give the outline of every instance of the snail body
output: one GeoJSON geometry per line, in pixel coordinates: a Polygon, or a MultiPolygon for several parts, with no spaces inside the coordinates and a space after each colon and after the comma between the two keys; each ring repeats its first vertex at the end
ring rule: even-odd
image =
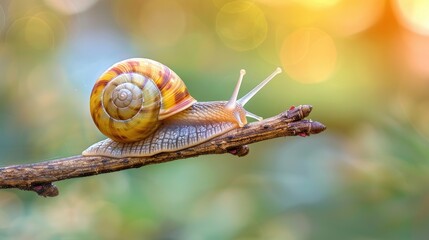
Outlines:
{"type": "Polygon", "coordinates": [[[276,75],[282,71],[278,69],[245,96],[237,100],[238,93],[245,71],[241,70],[239,79],[230,101],[198,102],[189,94],[183,81],[169,68],[153,60],[141,58],[135,58],[122,61],[113,65],[96,81],[91,94],[90,103],[91,115],[95,124],[103,134],[110,138],[94,144],[81,153],[86,156],[133,157],[149,156],[163,152],[175,151],[197,145],[236,128],[244,126],[247,122],[246,117],[252,117],[260,120],[263,119],[247,111],[243,107],[258,91],[276,75]]]}

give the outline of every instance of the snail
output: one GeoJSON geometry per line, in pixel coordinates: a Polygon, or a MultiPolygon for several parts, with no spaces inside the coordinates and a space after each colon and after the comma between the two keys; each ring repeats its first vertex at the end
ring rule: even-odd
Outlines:
{"type": "Polygon", "coordinates": [[[198,102],[189,94],[185,85],[178,75],[166,66],[151,59],[139,58],[133,58],[116,63],[102,74],[93,87],[90,99],[90,110],[93,121],[100,131],[109,138],[90,146],[81,154],[85,156],[132,157],[138,157],[151,156],[163,152],[169,152],[184,149],[207,141],[233,129],[243,127],[247,122],[246,116],[262,121],[262,118],[245,110],[244,105],[275,76],[282,71],[279,67],[269,76],[251,91],[241,98],[237,100],[239,89],[246,70],[241,70],[237,84],[229,101],[198,102]]]}

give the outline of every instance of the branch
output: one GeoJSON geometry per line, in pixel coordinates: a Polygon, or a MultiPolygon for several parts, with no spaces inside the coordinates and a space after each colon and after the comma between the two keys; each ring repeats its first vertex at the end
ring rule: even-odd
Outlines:
{"type": "Polygon", "coordinates": [[[308,116],[312,109],[311,105],[303,105],[296,107],[292,107],[288,110],[274,117],[261,121],[248,124],[241,128],[232,130],[205,143],[185,149],[173,152],[167,152],[147,157],[138,157],[116,158],[100,156],[75,156],[37,163],[30,164],[14,165],[0,168],[0,189],[5,188],[17,188],[23,190],[34,191],[40,195],[52,197],[58,195],[58,189],[52,183],[58,181],[73,178],[89,176],[145,166],[151,164],[160,163],[202,155],[209,154],[218,154],[229,153],[240,156],[246,155],[249,151],[247,145],[253,143],[279,137],[290,136],[308,136],[311,134],[316,134],[325,130],[325,126],[318,122],[303,119],[308,116]]]}

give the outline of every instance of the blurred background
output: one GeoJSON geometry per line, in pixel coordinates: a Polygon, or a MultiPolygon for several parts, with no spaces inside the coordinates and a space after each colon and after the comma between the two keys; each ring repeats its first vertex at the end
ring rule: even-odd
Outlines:
{"type": "Polygon", "coordinates": [[[310,104],[314,107],[311,118],[326,124],[328,131],[306,138],[295,137],[276,139],[251,145],[251,153],[243,158],[226,155],[205,156],[108,174],[58,182],[60,196],[53,198],[42,198],[33,193],[14,190],[0,190],[0,239],[7,239],[268,239],[349,239],[364,240],[387,239],[429,239],[429,2],[424,0],[221,0],[203,1],[193,0],[123,1],[81,0],[0,0],[0,165],[24,164],[80,154],[87,146],[104,138],[95,127],[89,114],[89,95],[96,78],[115,62],[132,57],[142,57],[154,59],[170,67],[185,81],[191,94],[200,101],[225,100],[229,98],[241,68],[248,70],[240,94],[247,92],[280,65],[285,73],[278,76],[247,105],[248,110],[264,117],[276,115],[293,105],[310,104]]]}

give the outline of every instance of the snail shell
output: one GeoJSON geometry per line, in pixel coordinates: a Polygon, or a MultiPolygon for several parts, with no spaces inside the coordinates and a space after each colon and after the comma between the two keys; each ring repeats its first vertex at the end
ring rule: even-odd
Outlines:
{"type": "Polygon", "coordinates": [[[91,115],[95,124],[103,134],[116,141],[121,142],[134,142],[145,138],[156,130],[162,120],[191,106],[196,100],[189,94],[185,85],[175,72],[158,62],[148,59],[136,59],[123,60],[109,68],[96,82],[93,88],[90,100],[91,115]]]}
{"type": "Polygon", "coordinates": [[[149,156],[163,152],[175,151],[197,145],[238,127],[243,127],[247,122],[246,116],[260,120],[263,119],[245,110],[243,106],[276,75],[281,72],[280,67],[241,99],[236,100],[245,71],[241,69],[239,80],[229,101],[197,102],[188,92],[184,83],[172,70],[158,62],[148,59],[136,58],[122,61],[109,68],[96,82],[92,91],[90,102],[91,115],[98,129],[109,138],[94,144],[81,154],[88,156],[131,157],[149,156]]]}

